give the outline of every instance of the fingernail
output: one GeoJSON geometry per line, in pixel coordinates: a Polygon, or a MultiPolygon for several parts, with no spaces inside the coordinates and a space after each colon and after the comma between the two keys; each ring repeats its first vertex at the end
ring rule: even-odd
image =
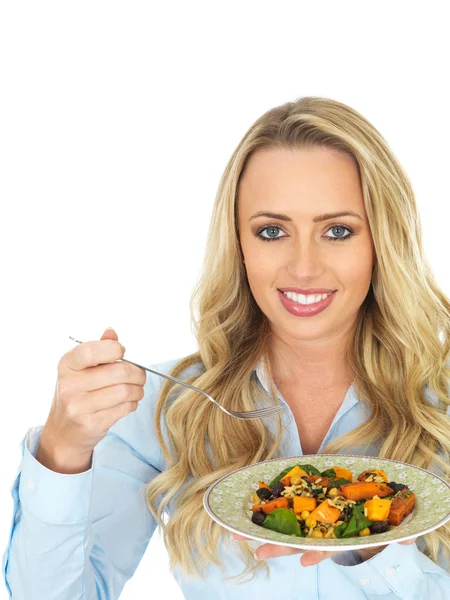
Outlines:
{"type": "Polygon", "coordinates": [[[254,553],[254,558],[257,560],[261,560],[264,558],[260,556],[259,556],[257,552],[254,553]]]}

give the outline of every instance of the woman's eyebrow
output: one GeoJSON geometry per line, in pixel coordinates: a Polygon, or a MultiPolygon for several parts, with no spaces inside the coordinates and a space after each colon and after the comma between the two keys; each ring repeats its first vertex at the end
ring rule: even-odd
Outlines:
{"type": "MultiPolygon", "coordinates": [[[[345,216],[352,216],[362,220],[362,216],[352,211],[348,210],[346,211],[341,211],[333,213],[326,213],[317,216],[312,219],[314,223],[338,217],[345,216]]],[[[250,221],[258,217],[263,217],[261,216],[283,220],[289,222],[294,222],[288,215],[276,213],[271,212],[259,211],[251,216],[249,220],[250,221]]]]}

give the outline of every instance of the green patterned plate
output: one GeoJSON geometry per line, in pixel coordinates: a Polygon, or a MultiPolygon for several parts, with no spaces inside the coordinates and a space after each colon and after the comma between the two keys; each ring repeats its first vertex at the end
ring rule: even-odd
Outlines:
{"type": "Polygon", "coordinates": [[[239,469],[224,476],[209,487],[204,494],[203,502],[205,509],[212,519],[227,529],[255,540],[307,550],[333,551],[338,552],[373,547],[406,540],[426,534],[440,527],[450,520],[450,486],[440,477],[424,469],[398,461],[370,456],[323,454],[321,455],[304,455],[270,460],[239,469]],[[296,464],[310,464],[322,472],[334,466],[338,466],[351,470],[355,478],[364,470],[381,469],[387,473],[388,480],[407,485],[416,495],[415,505],[413,510],[400,525],[382,534],[373,534],[369,536],[325,539],[299,537],[276,532],[255,524],[251,521],[252,511],[252,496],[258,488],[258,481],[269,482],[288,466],[296,464]]]}

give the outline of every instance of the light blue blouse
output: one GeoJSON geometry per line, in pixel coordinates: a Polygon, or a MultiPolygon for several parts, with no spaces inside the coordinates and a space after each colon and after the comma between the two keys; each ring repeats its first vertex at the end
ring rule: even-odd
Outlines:
{"type": "MultiPolygon", "coordinates": [[[[31,427],[21,442],[22,458],[11,492],[14,504],[8,543],[3,556],[3,576],[10,599],[19,600],[115,600],[134,573],[157,525],[145,503],[145,485],[167,466],[156,436],[153,421],[157,396],[164,379],[148,371],[144,397],[136,410],[118,421],[94,449],[92,465],[88,471],[70,475],[55,473],[39,463],[35,457],[43,427],[31,427]]],[[[271,577],[267,580],[264,572],[251,581],[237,584],[224,578],[242,573],[245,566],[231,543],[220,545],[218,552],[223,561],[223,568],[213,565],[209,566],[204,580],[184,575],[177,567],[173,574],[187,600],[242,600],[273,597],[332,600],[339,596],[355,600],[379,599],[388,600],[450,599],[450,568],[440,560],[440,567],[422,553],[424,545],[421,537],[413,544],[404,546],[394,542],[367,562],[361,562],[356,552],[347,551],[326,559],[317,565],[302,567],[299,555],[267,559],[271,577]]],[[[368,417],[370,410],[366,402],[358,398],[352,384],[319,449],[319,454],[326,444],[356,427],[368,417]]],[[[303,454],[293,413],[277,389],[280,402],[287,405],[283,414],[284,432],[279,456],[297,456],[303,454]]],[[[253,373],[259,384],[268,390],[264,365],[261,361],[253,373]]],[[[148,366],[167,373],[180,358],[148,366]]],[[[352,449],[353,454],[377,455],[377,448],[352,449]]],[[[181,376],[185,379],[195,373],[199,366],[193,366],[181,376]]],[[[275,431],[276,420],[266,419],[267,425],[275,431]]],[[[427,400],[435,403],[435,398],[426,392],[427,400]]],[[[255,549],[261,542],[252,541],[255,549]]]]}

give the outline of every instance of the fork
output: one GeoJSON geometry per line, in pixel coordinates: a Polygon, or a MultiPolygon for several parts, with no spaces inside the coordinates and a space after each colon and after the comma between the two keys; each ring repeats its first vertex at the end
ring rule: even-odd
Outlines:
{"type": "MultiPolygon", "coordinates": [[[[132,361],[123,358],[119,360],[136,366],[140,368],[175,382],[186,387],[188,387],[202,394],[223,411],[230,416],[236,418],[244,420],[256,419],[271,416],[286,409],[284,405],[276,405],[250,411],[229,411],[222,406],[208,394],[195,386],[167,374],[161,372],[157,370],[142,366],[132,361]]],[[[77,340],[71,336],[68,338],[80,344],[84,342],[77,340]]]]}

